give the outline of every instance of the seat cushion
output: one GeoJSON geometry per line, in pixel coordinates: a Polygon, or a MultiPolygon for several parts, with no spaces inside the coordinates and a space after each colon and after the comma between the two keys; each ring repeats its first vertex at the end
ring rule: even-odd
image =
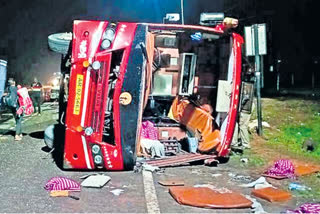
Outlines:
{"type": "Polygon", "coordinates": [[[176,186],[171,188],[170,186],[169,191],[172,196],[178,203],[191,206],[207,208],[248,208],[252,206],[252,202],[242,195],[238,193],[220,193],[211,189],[207,187],[192,187],[176,186]]]}

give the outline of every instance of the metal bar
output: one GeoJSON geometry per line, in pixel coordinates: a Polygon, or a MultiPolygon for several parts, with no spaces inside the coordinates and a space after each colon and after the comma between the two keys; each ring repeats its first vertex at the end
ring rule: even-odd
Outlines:
{"type": "Polygon", "coordinates": [[[259,51],[258,30],[258,26],[256,23],[254,26],[253,24],[254,31],[254,35],[255,53],[255,65],[256,67],[255,72],[257,87],[256,86],[257,94],[257,110],[258,128],[258,135],[262,136],[262,123],[261,96],[261,72],[260,74],[261,69],[259,51]]]}
{"type": "Polygon", "coordinates": [[[264,88],[264,60],[263,55],[260,56],[261,62],[261,88],[264,88]]]}
{"type": "Polygon", "coordinates": [[[183,5],[184,7],[183,3],[184,5],[183,0],[181,0],[181,15],[182,19],[181,17],[182,23],[183,26],[184,24],[184,12],[183,5]]]}
{"type": "Polygon", "coordinates": [[[194,88],[198,88],[211,89],[217,88],[217,86],[194,86],[194,88]]]}
{"type": "Polygon", "coordinates": [[[159,160],[153,160],[147,161],[148,164],[154,166],[162,167],[171,166],[175,166],[195,161],[214,158],[217,156],[213,155],[209,155],[195,154],[189,153],[187,154],[179,155],[169,158],[167,158],[159,160]]]}

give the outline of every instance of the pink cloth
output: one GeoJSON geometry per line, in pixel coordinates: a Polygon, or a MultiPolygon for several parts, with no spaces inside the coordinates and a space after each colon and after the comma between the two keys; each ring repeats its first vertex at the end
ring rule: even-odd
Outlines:
{"type": "Polygon", "coordinates": [[[34,109],[32,101],[30,97],[29,96],[27,88],[23,87],[23,88],[20,87],[17,92],[18,95],[19,109],[17,110],[17,114],[20,115],[23,113],[26,115],[29,115],[33,113],[34,111],[34,109]]]}
{"type": "Polygon", "coordinates": [[[142,124],[141,135],[139,135],[143,138],[154,140],[158,140],[158,131],[157,129],[151,121],[143,121],[142,124]]]}
{"type": "Polygon", "coordinates": [[[288,177],[292,178],[295,177],[294,171],[294,167],[293,163],[289,160],[285,159],[281,159],[277,161],[276,161],[274,165],[264,173],[271,176],[279,176],[288,177]]]}
{"type": "Polygon", "coordinates": [[[297,209],[295,210],[289,210],[286,212],[287,214],[292,213],[311,213],[316,214],[316,213],[320,214],[320,204],[314,203],[306,203],[302,205],[297,209]]]}
{"type": "Polygon", "coordinates": [[[44,188],[49,191],[63,190],[76,191],[80,191],[81,189],[80,184],[75,181],[74,180],[63,177],[53,177],[47,182],[44,188]]]}

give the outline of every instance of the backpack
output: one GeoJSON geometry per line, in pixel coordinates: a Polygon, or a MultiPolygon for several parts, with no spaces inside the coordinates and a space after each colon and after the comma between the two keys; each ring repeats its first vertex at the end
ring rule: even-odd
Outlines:
{"type": "Polygon", "coordinates": [[[16,108],[17,106],[18,97],[13,94],[15,93],[9,93],[8,95],[3,97],[3,102],[5,105],[6,106],[10,108],[16,108]]]}

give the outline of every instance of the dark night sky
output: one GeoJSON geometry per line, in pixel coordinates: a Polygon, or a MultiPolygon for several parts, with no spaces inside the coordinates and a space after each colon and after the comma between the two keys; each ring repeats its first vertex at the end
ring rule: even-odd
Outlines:
{"type": "MultiPolygon", "coordinates": [[[[45,84],[50,74],[60,69],[60,55],[48,50],[47,36],[53,33],[71,31],[73,19],[111,19],[117,21],[156,22],[161,22],[166,13],[180,12],[180,0],[72,0],[38,0],[26,1],[12,0],[8,1],[0,0],[0,58],[7,58],[9,63],[8,76],[15,77],[17,81],[25,84],[31,82],[35,75],[45,84]]],[[[315,0],[282,0],[278,1],[272,0],[262,0],[256,1],[256,7],[247,11],[241,11],[237,5],[233,8],[224,8],[224,0],[184,0],[185,24],[198,24],[200,12],[212,12],[225,11],[229,15],[240,18],[241,23],[250,24],[255,21],[272,23],[272,52],[269,57],[271,63],[274,57],[280,56],[287,63],[287,67],[301,73],[307,61],[317,54],[319,45],[317,41],[316,29],[317,25],[318,13],[315,0]]],[[[237,1],[241,5],[241,0],[237,1]]]]}

